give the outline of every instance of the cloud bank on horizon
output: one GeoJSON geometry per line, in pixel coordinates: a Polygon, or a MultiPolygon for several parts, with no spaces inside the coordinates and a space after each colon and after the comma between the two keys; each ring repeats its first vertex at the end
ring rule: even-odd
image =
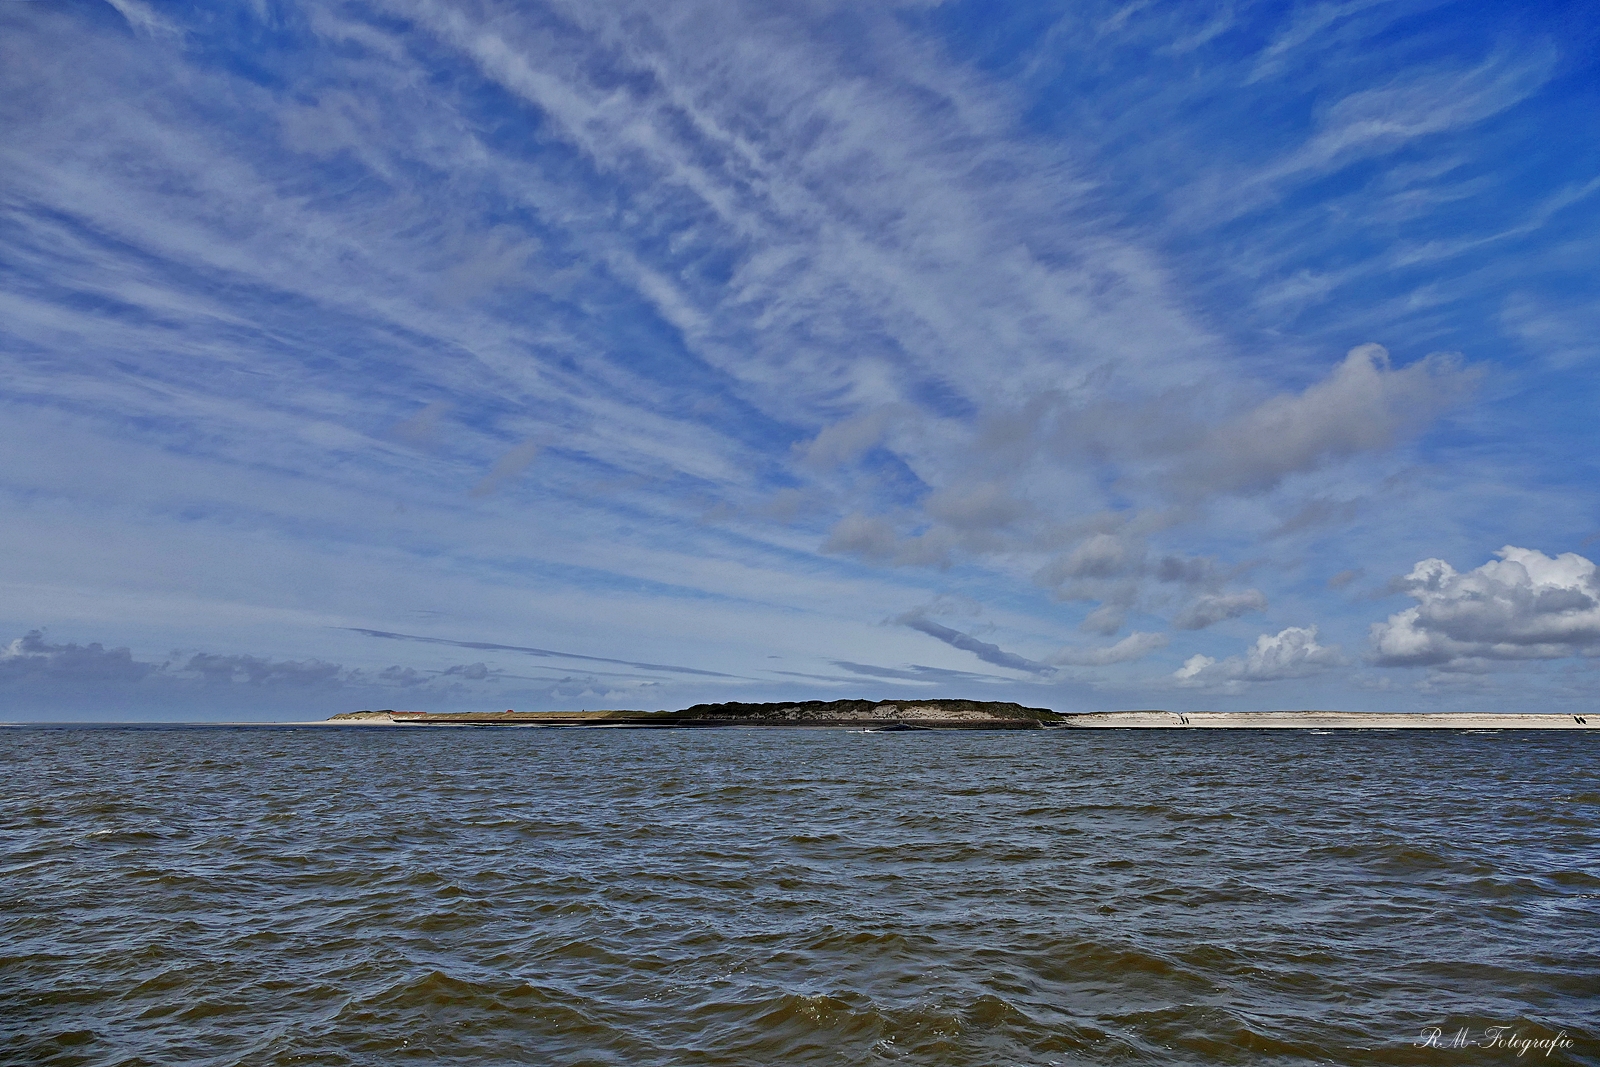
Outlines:
{"type": "Polygon", "coordinates": [[[1575,2],[1493,11],[1437,0],[1200,7],[1117,2],[825,4],[318,0],[185,7],[88,1],[0,5],[0,271],[1,717],[310,717],[354,707],[643,707],[900,691],[989,697],[1072,710],[1134,706],[1542,709],[1590,699],[1600,638],[1595,452],[1600,246],[1600,24],[1575,2]]]}

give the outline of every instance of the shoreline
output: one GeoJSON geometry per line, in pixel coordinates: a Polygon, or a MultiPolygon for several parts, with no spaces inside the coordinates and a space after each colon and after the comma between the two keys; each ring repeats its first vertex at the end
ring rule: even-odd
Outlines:
{"type": "Polygon", "coordinates": [[[1332,711],[1174,712],[1156,710],[1062,713],[1017,705],[969,701],[811,702],[801,704],[701,705],[675,712],[619,710],[556,712],[435,713],[416,711],[364,711],[337,715],[319,725],[418,727],[608,729],[681,729],[766,728],[932,730],[1214,729],[1323,730],[1600,730],[1600,715],[1561,713],[1352,712],[1332,711]]]}
{"type": "Polygon", "coordinates": [[[1191,712],[1140,711],[1084,713],[1066,716],[1065,729],[1204,729],[1425,730],[1600,730],[1600,713],[1589,715],[1562,713],[1493,713],[1409,712],[1379,713],[1324,711],[1216,712],[1191,712]]]}

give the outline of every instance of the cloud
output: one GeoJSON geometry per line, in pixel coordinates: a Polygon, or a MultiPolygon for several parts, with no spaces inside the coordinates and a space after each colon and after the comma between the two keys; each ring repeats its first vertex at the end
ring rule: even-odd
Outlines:
{"type": "Polygon", "coordinates": [[[454,640],[354,627],[345,627],[344,629],[370,637],[448,646],[477,650],[511,651],[544,658],[558,658],[619,665],[655,671],[711,677],[726,678],[732,676],[718,672],[680,666],[648,663],[569,653],[527,646],[516,646],[496,643],[454,640]]]}
{"type": "MultiPolygon", "coordinates": [[[[1469,395],[1480,375],[1453,356],[1437,354],[1396,369],[1381,345],[1354,347],[1326,377],[1297,392],[1284,392],[1208,424],[1195,397],[1169,395],[1138,403],[1114,401],[1078,411],[1064,396],[1040,400],[1012,424],[1031,428],[1014,432],[1061,458],[1107,463],[1130,491],[1147,490],[1152,507],[1092,533],[1035,570],[1034,581],[1054,590],[1062,600],[1100,600],[1105,607],[1088,629],[1115,633],[1128,609],[1137,603],[1160,610],[1165,599],[1148,588],[1148,580],[1186,585],[1199,596],[1177,610],[1172,622],[1180,629],[1198,629],[1267,606],[1262,591],[1220,592],[1232,573],[1210,557],[1164,553],[1152,563],[1151,540],[1169,530],[1208,518],[1207,505],[1224,497],[1254,497],[1277,491],[1290,476],[1317,474],[1352,456],[1386,451],[1426,428],[1437,416],[1469,395]]],[[[1359,504],[1318,495],[1303,503],[1268,536],[1282,536],[1317,526],[1350,522],[1359,504]]],[[[879,558],[894,557],[886,530],[874,530],[879,558]]],[[[1001,543],[998,551],[1015,551],[1032,546],[1022,539],[1001,543]]]]}
{"type": "Polygon", "coordinates": [[[1257,589],[1251,589],[1239,593],[1202,595],[1179,612],[1173,622],[1179,629],[1196,630],[1249,613],[1267,610],[1268,603],[1265,595],[1257,589]]]}
{"type": "Polygon", "coordinates": [[[844,517],[834,526],[822,548],[823,552],[851,555],[875,562],[885,562],[894,558],[897,544],[897,535],[892,525],[882,518],[853,513],[844,517]]]}
{"type": "MultiPolygon", "coordinates": [[[[1112,635],[1150,614],[1196,626],[1307,591],[1288,541],[1259,546],[1260,535],[1351,521],[1340,501],[1365,500],[1370,520],[1415,531],[1419,514],[1483,535],[1499,463],[1566,454],[1532,397],[1586,395],[1555,375],[1549,392],[1512,387],[1475,415],[1471,448],[1446,425],[1414,452],[1405,447],[1470,387],[1471,373],[1443,358],[1411,362],[1430,346],[1498,352],[1520,322],[1527,346],[1582,345],[1593,203],[1540,188],[1590,189],[1580,152],[1541,153],[1539,168],[1513,167],[1568,104],[1531,96],[1553,52],[1537,38],[1546,22],[1392,3],[1380,9],[1237,5],[1223,16],[1173,5],[1066,5],[1045,36],[1001,11],[980,62],[941,19],[902,18],[893,5],[385,0],[375,5],[315,2],[273,23],[270,49],[253,26],[181,6],[122,0],[115,5],[21,4],[0,40],[7,285],[0,297],[6,352],[0,494],[8,508],[0,553],[35,586],[11,618],[71,625],[58,611],[140,619],[133,647],[253,649],[261,662],[202,660],[241,694],[314,676],[326,619],[395,618],[424,603],[474,629],[555,644],[567,618],[603,652],[675,644],[730,675],[595,657],[544,661],[723,685],[784,640],[830,659],[899,662],[861,633],[947,584],[1032,616],[1018,631],[1072,637],[1056,599],[1085,602],[1084,631],[1112,635]],[[1385,469],[1420,460],[1473,477],[1447,500],[1374,490],[1385,469]],[[1564,203],[1548,228],[1516,230],[1499,208],[1564,203]],[[1253,217],[1221,221],[1210,185],[1241,187],[1253,217]],[[1257,557],[1260,593],[1228,590],[1240,559],[1257,557]],[[255,647],[263,613],[281,623],[282,649],[255,647]],[[1364,338],[1393,341],[1395,361],[1371,349],[1340,355],[1364,338]],[[182,593],[155,589],[182,557],[182,593]],[[550,447],[529,478],[533,426],[550,447]],[[1517,232],[1484,255],[1476,238],[1517,232]]],[[[1557,498],[1589,499],[1533,475],[1523,511],[1551,523],[1557,498]]],[[[1318,567],[1380,567],[1353,530],[1318,567]]],[[[361,662],[384,685],[428,685],[420,669],[361,662]]]]}
{"type": "Polygon", "coordinates": [[[822,548],[822,552],[853,556],[870,562],[885,563],[897,566],[923,566],[948,567],[951,563],[950,552],[955,540],[946,531],[936,528],[915,536],[901,538],[891,523],[883,518],[854,512],[845,516],[834,526],[822,548]]]}
{"type": "Polygon", "coordinates": [[[1338,524],[1347,524],[1355,518],[1360,509],[1359,501],[1335,501],[1320,497],[1309,500],[1296,512],[1267,534],[1267,538],[1277,538],[1311,529],[1338,524]]]}
{"type": "Polygon", "coordinates": [[[471,681],[483,681],[494,677],[503,672],[489,668],[483,661],[470,664],[452,666],[441,673],[446,676],[458,676],[471,681]]]}
{"type": "Polygon", "coordinates": [[[157,669],[157,665],[135,661],[128,647],[107,650],[99,642],[85,646],[71,643],[58,645],[46,643],[41,630],[32,630],[0,649],[0,683],[59,681],[79,683],[138,682],[157,669]]]}
{"type": "Polygon", "coordinates": [[[1099,648],[1065,648],[1048,658],[1050,663],[1068,666],[1104,666],[1136,660],[1167,645],[1170,639],[1164,634],[1147,632],[1135,632],[1110,646],[1099,648]]]}
{"type": "Polygon", "coordinates": [[[1212,586],[1220,584],[1227,576],[1219,572],[1215,559],[1207,557],[1186,557],[1167,555],[1160,560],[1153,573],[1157,581],[1165,583],[1178,583],[1195,586],[1212,586]]]}
{"type": "Polygon", "coordinates": [[[1326,584],[1327,588],[1334,590],[1341,590],[1363,577],[1366,573],[1365,568],[1350,568],[1342,570],[1328,578],[1326,584]]]}
{"type": "Polygon", "coordinates": [[[1464,368],[1456,357],[1437,353],[1399,370],[1392,368],[1387,351],[1377,344],[1354,347],[1328,378],[1299,393],[1275,397],[1212,431],[1169,474],[1170,483],[1181,496],[1191,497],[1215,493],[1255,494],[1271,490],[1289,475],[1311,471],[1330,461],[1388,448],[1404,437],[1420,432],[1438,413],[1462,401],[1479,379],[1476,371],[1464,368]]]}
{"type": "Polygon", "coordinates": [[[1121,628],[1129,611],[1139,604],[1158,610],[1173,600],[1172,593],[1150,589],[1148,582],[1182,587],[1179,597],[1193,597],[1176,615],[1173,623],[1181,629],[1196,629],[1266,607],[1265,595],[1254,589],[1236,593],[1223,593],[1220,588],[1243,568],[1222,569],[1213,557],[1166,554],[1151,563],[1143,537],[1125,532],[1095,534],[1035,572],[1034,582],[1054,588],[1058,599],[1101,602],[1080,625],[1082,631],[1111,635],[1121,628]]]}
{"type": "Polygon", "coordinates": [[[825,427],[816,437],[799,450],[803,462],[814,467],[826,469],[845,465],[856,461],[869,450],[879,444],[895,419],[904,413],[897,405],[868,411],[825,427]]]}
{"type": "Polygon", "coordinates": [[[48,643],[40,630],[32,630],[0,648],[0,688],[47,699],[53,694],[99,694],[115,702],[143,697],[153,701],[195,698],[214,699],[226,692],[362,693],[394,688],[427,688],[434,696],[455,693],[461,682],[492,682],[502,674],[479,663],[429,671],[397,666],[371,671],[316,659],[288,660],[246,654],[176,653],[162,662],[137,660],[128,647],[107,650],[102,644],[48,643]]]}
{"type": "Polygon", "coordinates": [[[1318,627],[1288,627],[1274,635],[1262,634],[1244,656],[1232,656],[1222,660],[1198,654],[1189,658],[1172,676],[1181,684],[1188,686],[1218,686],[1234,692],[1241,691],[1243,683],[1272,681],[1305,677],[1348,663],[1338,645],[1322,646],[1317,641],[1318,627]]]}
{"type": "Polygon", "coordinates": [[[1419,601],[1417,605],[1371,626],[1373,661],[1382,666],[1434,666],[1462,668],[1476,661],[1539,660],[1600,653],[1600,582],[1594,562],[1573,552],[1552,558],[1538,551],[1506,545],[1495,554],[1500,558],[1461,574],[1448,563],[1437,558],[1420,561],[1395,587],[1419,601]]]}
{"type": "Polygon", "coordinates": [[[278,686],[298,688],[329,687],[350,682],[350,672],[340,665],[317,660],[293,661],[275,661],[249,655],[226,655],[198,653],[193,655],[180,667],[175,668],[173,673],[196,675],[209,685],[247,684],[253,686],[278,686]]]}
{"type": "Polygon", "coordinates": [[[182,37],[182,30],[140,0],[106,0],[110,5],[119,12],[134,29],[153,36],[182,37]]]}
{"type": "Polygon", "coordinates": [[[500,457],[490,472],[470,490],[469,495],[473,497],[483,497],[491,494],[505,481],[518,475],[530,465],[540,452],[540,445],[529,439],[516,446],[500,457]]]}
{"type": "Polygon", "coordinates": [[[959,531],[977,531],[1008,527],[1032,511],[1028,503],[1015,497],[1005,485],[993,482],[953,486],[930,493],[923,503],[923,510],[933,519],[959,531]]]}
{"type": "Polygon", "coordinates": [[[835,660],[832,665],[855,674],[878,678],[888,678],[929,683],[934,682],[991,682],[997,680],[997,676],[913,664],[899,669],[839,660],[835,660]]]}
{"type": "Polygon", "coordinates": [[[1033,581],[1052,590],[1057,599],[1069,601],[1100,601],[1100,606],[1085,619],[1080,628],[1084,631],[1109,635],[1120,629],[1128,612],[1140,598],[1140,579],[1148,575],[1145,558],[1146,548],[1142,538],[1129,534],[1097,533],[1076,545],[1073,549],[1056,557],[1034,572],[1033,581]]]}
{"type": "Polygon", "coordinates": [[[420,447],[432,446],[437,443],[440,422],[455,406],[447,401],[435,401],[427,405],[415,415],[394,425],[391,430],[392,434],[405,442],[420,447]]]}
{"type": "Polygon", "coordinates": [[[1080,631],[1087,633],[1097,633],[1105,636],[1109,636],[1119,631],[1126,621],[1128,607],[1125,603],[1112,602],[1100,605],[1088,614],[1080,624],[1080,631]]]}
{"type": "Polygon", "coordinates": [[[1040,571],[1036,579],[1045,585],[1056,585],[1071,579],[1122,577],[1142,565],[1142,554],[1121,538],[1109,534],[1101,533],[1091,537],[1040,571]]]}
{"type": "Polygon", "coordinates": [[[981,641],[969,635],[933,621],[920,611],[912,611],[897,617],[894,621],[935,638],[953,647],[976,655],[980,660],[997,666],[1039,675],[1055,674],[1055,668],[1047,664],[1039,663],[1007,651],[994,644],[981,641]]]}
{"type": "Polygon", "coordinates": [[[1477,124],[1531,95],[1550,76],[1556,55],[1548,47],[1518,56],[1515,62],[1493,57],[1473,70],[1425,75],[1351,93],[1329,107],[1321,120],[1322,129],[1281,166],[1280,173],[1325,169],[1354,159],[1394,150],[1416,138],[1477,124]]]}

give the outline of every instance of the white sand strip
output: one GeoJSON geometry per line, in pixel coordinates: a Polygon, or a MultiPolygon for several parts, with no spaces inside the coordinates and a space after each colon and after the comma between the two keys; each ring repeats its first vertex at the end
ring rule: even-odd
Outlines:
{"type": "Polygon", "coordinates": [[[1070,728],[1146,728],[1169,729],[1201,728],[1332,729],[1563,730],[1600,730],[1600,712],[1593,715],[1541,713],[1381,713],[1318,711],[1230,712],[1195,712],[1133,711],[1071,714],[1064,725],[1070,728]]]}

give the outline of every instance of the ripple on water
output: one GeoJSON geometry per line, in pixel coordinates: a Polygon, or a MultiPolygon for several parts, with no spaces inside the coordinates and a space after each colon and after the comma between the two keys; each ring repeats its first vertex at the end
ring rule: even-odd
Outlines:
{"type": "Polygon", "coordinates": [[[1543,1062],[1600,1062],[1597,804],[1600,758],[1584,737],[1522,738],[1508,763],[1502,737],[918,735],[906,740],[836,731],[566,732],[235,730],[9,730],[0,790],[0,1061],[33,1064],[597,1064],[1468,1063],[1416,1045],[1423,1025],[1568,1033],[1580,1043],[1543,1062]]]}

